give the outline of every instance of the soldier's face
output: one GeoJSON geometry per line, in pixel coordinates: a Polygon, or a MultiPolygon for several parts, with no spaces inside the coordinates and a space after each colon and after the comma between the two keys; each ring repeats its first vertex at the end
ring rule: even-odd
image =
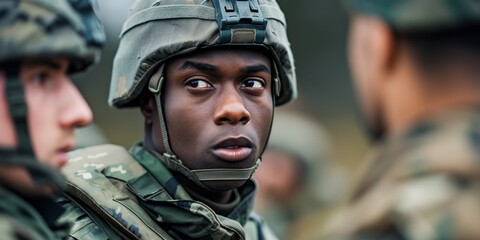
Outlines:
{"type": "MultiPolygon", "coordinates": [[[[174,59],[167,64],[165,69],[166,83],[164,90],[164,104],[167,126],[172,149],[187,167],[191,169],[222,168],[247,168],[252,166],[264,148],[269,134],[273,113],[273,103],[271,89],[272,76],[270,59],[264,54],[255,50],[239,49],[208,49],[197,53],[174,59]]],[[[229,190],[243,185],[244,181],[213,181],[204,183],[210,188],[220,190],[229,190]]],[[[157,141],[156,145],[162,147],[161,141],[157,141]]],[[[157,127],[157,136],[162,136],[157,127]]]]}
{"type": "MultiPolygon", "coordinates": [[[[24,85],[26,102],[28,109],[28,125],[33,148],[36,156],[38,160],[56,169],[60,168],[68,161],[67,152],[74,147],[74,128],[81,125],[85,125],[91,122],[92,118],[92,114],[91,110],[68,76],[67,71],[69,64],[68,60],[60,59],[46,59],[48,60],[30,61],[25,62],[21,65],[20,76],[24,85]]],[[[2,133],[0,137],[0,145],[10,147],[14,147],[18,145],[18,138],[15,132],[14,124],[10,116],[5,94],[5,83],[6,79],[4,74],[0,72],[0,129],[2,133]]]]}

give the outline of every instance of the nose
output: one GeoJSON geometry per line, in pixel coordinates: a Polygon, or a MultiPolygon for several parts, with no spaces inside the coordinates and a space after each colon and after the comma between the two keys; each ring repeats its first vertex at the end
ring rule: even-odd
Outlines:
{"type": "Polygon", "coordinates": [[[69,78],[65,86],[66,90],[64,93],[66,94],[65,103],[60,119],[60,123],[63,127],[68,128],[73,128],[87,125],[91,123],[93,118],[93,114],[91,109],[79,91],[69,78]]]}
{"type": "Polygon", "coordinates": [[[241,124],[245,125],[249,122],[251,117],[249,111],[245,107],[242,101],[241,96],[234,91],[230,91],[224,93],[222,97],[218,99],[218,103],[214,115],[214,121],[216,125],[230,124],[232,125],[241,124]]]}

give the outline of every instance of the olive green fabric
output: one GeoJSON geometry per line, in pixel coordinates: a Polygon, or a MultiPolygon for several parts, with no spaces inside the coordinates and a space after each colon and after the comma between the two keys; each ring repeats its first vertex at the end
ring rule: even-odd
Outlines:
{"type": "Polygon", "coordinates": [[[325,235],[320,239],[419,239],[423,240],[444,239],[480,239],[480,229],[478,225],[480,219],[480,109],[463,109],[443,112],[419,123],[400,138],[387,140],[373,156],[351,198],[331,220],[326,226],[325,235]]]}
{"type": "Polygon", "coordinates": [[[395,28],[401,30],[421,30],[426,29],[449,28],[469,24],[480,24],[480,2],[473,0],[346,0],[347,6],[354,12],[358,12],[378,16],[384,19],[395,28]]]}
{"type": "MultiPolygon", "coordinates": [[[[157,157],[145,149],[140,143],[132,147],[129,155],[123,148],[113,145],[103,145],[81,149],[71,152],[69,164],[62,170],[69,182],[68,194],[60,201],[67,210],[64,217],[75,221],[71,234],[72,238],[99,239],[123,239],[127,238],[142,239],[245,239],[245,233],[242,226],[253,220],[251,213],[254,198],[255,186],[253,182],[249,181],[242,187],[238,189],[241,198],[239,202],[227,216],[218,215],[205,203],[192,199],[186,190],[181,186],[157,157]],[[152,232],[153,228],[158,233],[157,237],[152,232]],[[116,220],[120,224],[112,224],[112,220],[116,220]]],[[[249,228],[251,232],[246,235],[265,237],[269,231],[265,225],[255,223],[253,228],[249,228]]]]}
{"type": "Polygon", "coordinates": [[[211,200],[210,199],[199,194],[188,190],[190,189],[186,188],[185,189],[190,196],[194,199],[198,201],[202,202],[208,205],[212,210],[218,214],[223,215],[227,215],[240,203],[241,197],[236,188],[233,192],[231,199],[226,203],[218,203],[211,200]]]}
{"type": "MultiPolygon", "coordinates": [[[[57,239],[67,239],[70,223],[68,222],[56,222],[48,223],[41,213],[29,202],[12,192],[4,189],[0,189],[0,238],[7,240],[25,239],[32,240],[57,239]]],[[[47,208],[54,205],[44,205],[43,207],[47,208]]]]}
{"type": "MultiPolygon", "coordinates": [[[[138,106],[138,97],[145,90],[150,78],[167,59],[203,48],[219,46],[219,29],[215,16],[216,12],[211,1],[197,0],[137,0],[131,9],[129,17],[125,23],[120,36],[120,44],[114,60],[109,99],[109,103],[117,108],[138,106]]],[[[251,46],[263,46],[269,48],[272,53],[272,59],[276,64],[281,84],[279,95],[276,99],[276,104],[280,105],[287,102],[296,97],[296,77],[293,56],[287,36],[285,18],[283,13],[276,2],[271,0],[259,0],[259,8],[267,20],[266,37],[263,43],[257,43],[237,41],[234,45],[251,46]]]]}

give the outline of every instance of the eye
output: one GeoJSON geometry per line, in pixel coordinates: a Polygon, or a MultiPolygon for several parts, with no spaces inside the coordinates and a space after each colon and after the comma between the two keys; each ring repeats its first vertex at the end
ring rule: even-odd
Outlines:
{"type": "Polygon", "coordinates": [[[43,71],[42,71],[35,74],[30,78],[30,82],[35,85],[38,86],[44,86],[50,82],[51,82],[51,78],[47,72],[43,71]]]}
{"type": "Polygon", "coordinates": [[[44,91],[52,91],[58,87],[61,83],[62,79],[66,79],[62,75],[55,71],[49,70],[38,70],[40,71],[36,71],[30,76],[32,77],[27,78],[27,84],[29,84],[34,87],[38,89],[42,89],[44,91]]]}
{"type": "Polygon", "coordinates": [[[186,86],[189,88],[196,89],[205,89],[210,88],[213,86],[207,82],[203,80],[198,79],[194,79],[186,82],[186,86]]]}
{"type": "Polygon", "coordinates": [[[265,87],[265,82],[261,80],[257,79],[246,79],[242,84],[243,88],[244,87],[253,89],[258,90],[262,89],[262,91],[265,87]]]}

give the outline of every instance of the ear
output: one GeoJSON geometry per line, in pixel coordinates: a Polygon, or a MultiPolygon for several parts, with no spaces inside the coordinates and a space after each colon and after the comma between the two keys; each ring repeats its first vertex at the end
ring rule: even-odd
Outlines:
{"type": "Polygon", "coordinates": [[[369,19],[370,37],[372,54],[375,56],[374,58],[379,71],[384,73],[390,71],[395,65],[397,59],[398,53],[398,48],[397,43],[393,29],[384,21],[378,18],[372,17],[369,19]]]}
{"type": "Polygon", "coordinates": [[[153,99],[149,97],[150,98],[143,100],[145,101],[141,101],[140,109],[142,114],[144,116],[146,124],[151,124],[153,121],[155,115],[155,111],[156,107],[155,103],[153,99]]]}

